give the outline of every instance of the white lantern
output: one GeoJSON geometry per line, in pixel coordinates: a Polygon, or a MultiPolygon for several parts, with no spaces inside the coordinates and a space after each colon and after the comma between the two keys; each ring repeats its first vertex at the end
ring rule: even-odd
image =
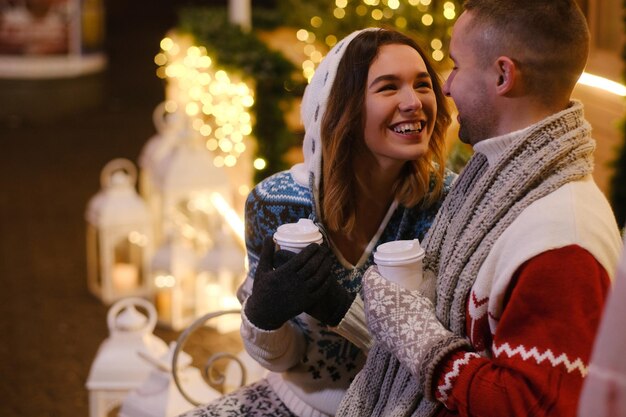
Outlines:
{"type": "MultiPolygon", "coordinates": [[[[171,367],[173,355],[176,346],[176,342],[171,342],[169,351],[160,358],[149,356],[143,356],[154,367],[148,377],[140,387],[130,393],[124,400],[118,417],[174,417],[190,410],[195,406],[181,394],[175,383],[171,367]]],[[[199,369],[191,366],[191,357],[183,351],[178,353],[178,368],[177,372],[178,382],[184,386],[185,392],[195,398],[200,398],[205,404],[221,397],[220,393],[205,383],[199,369]]]]}
{"type": "MultiPolygon", "coordinates": [[[[236,291],[244,277],[245,254],[240,246],[236,244],[231,234],[222,227],[219,232],[213,246],[199,262],[195,293],[196,301],[196,318],[206,314],[206,313],[240,308],[240,304],[236,296],[236,291]]],[[[210,322],[221,333],[231,332],[240,329],[240,316],[225,315],[216,318],[210,322]]]]}
{"type": "Polygon", "coordinates": [[[191,241],[198,252],[202,253],[212,244],[212,232],[217,227],[214,220],[217,216],[210,199],[213,192],[220,193],[228,204],[232,206],[233,196],[233,188],[224,168],[219,168],[215,165],[213,154],[208,150],[196,131],[189,128],[181,131],[175,145],[165,158],[161,160],[155,172],[155,191],[160,199],[162,236],[166,236],[175,231],[191,241]]]}
{"type": "Polygon", "coordinates": [[[143,148],[138,159],[138,164],[140,169],[139,178],[139,190],[144,199],[147,203],[152,215],[154,238],[155,242],[161,243],[163,237],[158,234],[161,232],[160,222],[162,221],[160,196],[156,189],[155,183],[159,165],[173,149],[180,135],[180,133],[188,122],[186,116],[180,110],[171,113],[166,110],[166,102],[164,101],[155,107],[153,114],[153,123],[157,132],[146,143],[143,148]]]}
{"type": "Polygon", "coordinates": [[[91,367],[86,385],[89,392],[89,401],[90,417],[105,417],[112,410],[119,406],[125,397],[130,391],[139,387],[148,376],[152,369],[151,365],[141,358],[140,354],[158,357],[166,353],[168,349],[165,342],[152,334],[156,324],[156,312],[153,305],[144,299],[133,297],[118,301],[108,310],[107,321],[110,335],[100,346],[91,367]],[[148,315],[141,314],[135,307],[142,307],[148,315]]]}
{"type": "Polygon", "coordinates": [[[101,173],[101,190],[89,201],[86,212],[87,228],[87,248],[88,282],[89,290],[107,304],[127,296],[147,296],[151,290],[149,281],[146,274],[151,252],[151,242],[152,236],[150,214],[146,205],[135,190],[136,178],[136,169],[133,163],[126,159],[121,158],[113,160],[106,164],[101,173]]]}
{"type": "Polygon", "coordinates": [[[180,330],[187,326],[195,317],[195,307],[194,292],[195,288],[197,255],[185,240],[179,238],[169,237],[166,241],[156,252],[151,262],[150,273],[155,291],[155,304],[157,309],[159,324],[174,330],[180,330]]]}

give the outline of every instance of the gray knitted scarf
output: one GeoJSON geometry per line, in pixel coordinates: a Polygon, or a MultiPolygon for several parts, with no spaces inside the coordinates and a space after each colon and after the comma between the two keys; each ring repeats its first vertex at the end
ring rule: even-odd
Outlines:
{"type": "MultiPolygon", "coordinates": [[[[573,100],[567,109],[549,117],[528,129],[500,157],[491,167],[485,156],[477,153],[472,157],[450,191],[423,243],[426,253],[424,265],[426,277],[436,277],[436,314],[441,323],[457,335],[465,337],[465,313],[467,297],[482,264],[496,240],[527,206],[567,183],[581,179],[592,172],[595,143],[590,137],[591,127],[584,119],[582,103],[573,100]]],[[[337,416],[359,417],[366,416],[420,417],[433,416],[440,404],[427,400],[423,394],[424,381],[416,381],[410,372],[392,355],[375,344],[369,354],[365,367],[357,376],[341,403],[337,416]]]]}

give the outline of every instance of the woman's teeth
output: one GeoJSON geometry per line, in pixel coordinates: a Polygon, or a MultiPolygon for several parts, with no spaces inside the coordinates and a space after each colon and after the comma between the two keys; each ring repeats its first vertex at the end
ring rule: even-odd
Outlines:
{"type": "Polygon", "coordinates": [[[404,134],[413,133],[417,132],[418,133],[422,131],[423,127],[423,122],[420,122],[416,123],[406,123],[395,126],[393,129],[394,132],[404,134]]]}

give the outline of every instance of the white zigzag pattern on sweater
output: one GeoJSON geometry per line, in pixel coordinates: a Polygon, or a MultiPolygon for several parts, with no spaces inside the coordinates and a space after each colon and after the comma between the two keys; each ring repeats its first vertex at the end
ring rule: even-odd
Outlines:
{"type": "Polygon", "coordinates": [[[472,352],[466,352],[463,357],[455,360],[452,366],[452,370],[445,374],[444,379],[444,383],[438,386],[437,388],[440,395],[440,401],[445,402],[448,398],[448,393],[452,388],[452,380],[456,378],[460,374],[460,370],[463,366],[467,365],[472,358],[478,358],[481,356],[479,354],[472,352]]]}
{"type": "Polygon", "coordinates": [[[548,359],[554,368],[561,364],[563,364],[567,369],[569,373],[578,370],[581,374],[585,378],[588,372],[588,368],[580,358],[576,358],[573,362],[569,360],[568,356],[564,353],[557,356],[549,349],[543,353],[539,353],[538,349],[535,346],[528,351],[522,344],[513,349],[508,343],[505,343],[499,347],[494,342],[493,347],[494,356],[497,357],[504,353],[510,358],[518,354],[523,360],[534,359],[539,364],[548,359]]]}

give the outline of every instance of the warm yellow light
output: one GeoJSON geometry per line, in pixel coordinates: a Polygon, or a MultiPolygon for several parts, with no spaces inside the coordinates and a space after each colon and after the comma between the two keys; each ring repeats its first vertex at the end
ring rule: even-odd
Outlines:
{"type": "Polygon", "coordinates": [[[308,31],[305,29],[301,29],[296,32],[296,36],[298,40],[303,42],[307,40],[308,38],[308,31]]]}
{"type": "Polygon", "coordinates": [[[433,17],[429,14],[424,14],[421,19],[422,23],[426,26],[431,26],[434,20],[433,17]]]}
{"type": "Polygon", "coordinates": [[[222,83],[230,83],[230,80],[228,74],[223,70],[218,70],[215,74],[215,76],[216,80],[222,83]]]}
{"type": "Polygon", "coordinates": [[[200,49],[196,46],[190,46],[187,50],[187,55],[193,57],[200,57],[201,54],[200,49]]]}
{"type": "Polygon", "coordinates": [[[212,133],[212,129],[210,125],[206,124],[204,124],[199,130],[201,135],[206,137],[210,135],[212,133]]]}
{"type": "Polygon", "coordinates": [[[398,9],[400,5],[399,0],[388,0],[388,4],[387,2],[388,7],[394,10],[398,9]]]}
{"type": "Polygon", "coordinates": [[[231,167],[235,166],[237,162],[237,158],[235,156],[231,155],[227,155],[224,160],[224,162],[225,166],[230,167],[231,167]]]}
{"type": "Polygon", "coordinates": [[[253,165],[255,169],[259,170],[263,170],[266,166],[266,162],[265,160],[261,158],[258,158],[254,160],[253,165]]]}
{"type": "Polygon", "coordinates": [[[323,58],[322,52],[316,51],[312,54],[311,55],[311,61],[313,61],[315,63],[320,63],[323,58]]]}
{"type": "Polygon", "coordinates": [[[212,65],[212,61],[210,57],[205,55],[198,58],[197,65],[202,68],[208,68],[212,65]]]}
{"type": "Polygon", "coordinates": [[[161,40],[160,45],[161,49],[165,51],[170,51],[173,46],[174,46],[174,42],[171,38],[167,37],[166,37],[161,40]]]}
{"type": "Polygon", "coordinates": [[[338,8],[345,8],[347,5],[347,0],[335,0],[335,3],[338,8]]]}
{"type": "Polygon", "coordinates": [[[199,74],[197,78],[198,83],[203,86],[208,86],[211,81],[212,80],[211,75],[205,72],[199,74]]]}
{"type": "Polygon", "coordinates": [[[172,275],[157,275],[154,280],[154,283],[157,288],[171,288],[175,286],[176,282],[176,278],[172,275]]]}
{"type": "Polygon", "coordinates": [[[432,39],[430,44],[433,49],[436,50],[442,49],[442,47],[443,45],[441,40],[437,38],[433,38],[435,39],[432,39]]]}
{"type": "Polygon", "coordinates": [[[323,22],[322,18],[318,16],[315,16],[311,18],[310,23],[312,27],[317,28],[321,27],[321,26],[323,22]]]}
{"type": "Polygon", "coordinates": [[[425,6],[427,6],[431,4],[431,0],[420,0],[420,3],[424,5],[425,6]]]}
{"type": "Polygon", "coordinates": [[[444,55],[442,51],[440,50],[434,50],[432,54],[433,59],[437,61],[441,61],[444,57],[444,55]]]}
{"type": "Polygon", "coordinates": [[[395,24],[398,28],[403,29],[407,27],[407,19],[401,16],[395,20],[395,24]]]}
{"type": "Polygon", "coordinates": [[[316,68],[315,67],[315,65],[313,61],[311,60],[306,60],[302,62],[302,66],[303,70],[312,69],[316,68]]]}
{"type": "Polygon", "coordinates": [[[308,68],[303,70],[303,74],[307,80],[307,82],[310,82],[314,74],[314,69],[308,68]]]}
{"type": "Polygon", "coordinates": [[[379,9],[374,9],[371,13],[372,18],[375,20],[381,20],[383,17],[383,12],[379,9]]]}
{"type": "Polygon", "coordinates": [[[250,190],[249,186],[245,185],[240,185],[238,188],[238,193],[243,196],[246,196],[250,191],[250,190]]]}
{"type": "Polygon", "coordinates": [[[245,145],[243,142],[237,142],[239,143],[235,143],[234,148],[235,151],[240,154],[244,152],[246,150],[246,146],[245,145]]]}
{"type": "Polygon", "coordinates": [[[333,12],[333,16],[334,14],[335,18],[340,19],[344,18],[346,13],[344,9],[339,8],[335,8],[333,12]]]}
{"type": "Polygon", "coordinates": [[[355,10],[356,10],[357,15],[361,16],[365,16],[367,14],[368,10],[367,6],[360,4],[362,5],[358,5],[355,10]]]}
{"type": "Polygon", "coordinates": [[[163,53],[159,53],[155,56],[154,60],[155,64],[161,66],[166,64],[167,62],[167,56],[163,53]]]}
{"type": "Polygon", "coordinates": [[[240,130],[243,135],[250,135],[252,131],[252,127],[249,125],[245,125],[247,126],[242,126],[240,130]]]}
{"type": "Polygon", "coordinates": [[[415,6],[419,4],[419,0],[408,0],[408,1],[411,6],[415,6]]]}
{"type": "Polygon", "coordinates": [[[206,146],[209,151],[215,151],[218,147],[218,142],[215,138],[211,138],[206,141],[206,146]]]}
{"type": "Polygon", "coordinates": [[[246,107],[251,107],[254,103],[254,98],[251,96],[246,96],[242,98],[242,105],[246,107]]]}
{"type": "Polygon", "coordinates": [[[198,104],[194,102],[190,102],[189,104],[188,102],[185,108],[185,111],[188,116],[196,116],[200,111],[198,104]]]}
{"type": "Polygon", "coordinates": [[[613,94],[620,96],[626,96],[626,86],[617,82],[598,76],[585,72],[579,77],[578,83],[584,85],[600,89],[613,94]]]}
{"type": "Polygon", "coordinates": [[[229,152],[232,150],[233,146],[232,142],[229,140],[225,138],[219,141],[219,145],[220,149],[224,152],[229,152]]]}
{"type": "Polygon", "coordinates": [[[337,42],[338,41],[336,36],[334,35],[328,35],[325,39],[326,46],[327,45],[331,47],[334,46],[337,42]]]}
{"type": "Polygon", "coordinates": [[[443,12],[444,17],[449,20],[453,20],[455,18],[456,14],[454,10],[449,8],[447,10],[446,8],[443,12]]]}
{"type": "Polygon", "coordinates": [[[167,78],[166,69],[165,67],[159,67],[158,69],[157,67],[156,73],[157,77],[161,79],[165,79],[167,78]]]}

